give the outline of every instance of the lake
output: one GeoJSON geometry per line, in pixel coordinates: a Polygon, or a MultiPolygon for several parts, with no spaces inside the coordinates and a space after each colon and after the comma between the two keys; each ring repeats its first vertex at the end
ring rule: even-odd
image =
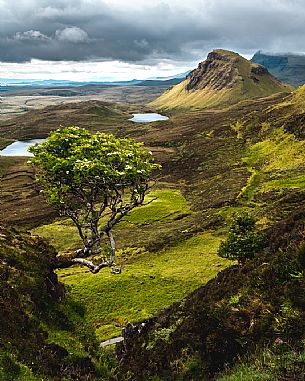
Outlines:
{"type": "Polygon", "coordinates": [[[156,113],[147,113],[143,114],[132,114],[134,115],[132,119],[131,117],[129,120],[135,122],[144,123],[157,121],[161,121],[168,120],[169,118],[160,114],[156,113]]]}
{"type": "Polygon", "coordinates": [[[0,156],[26,156],[31,157],[33,156],[29,151],[28,153],[28,148],[36,143],[41,143],[45,141],[45,139],[32,139],[34,140],[18,141],[17,141],[11,144],[2,150],[0,152],[0,156]]]}

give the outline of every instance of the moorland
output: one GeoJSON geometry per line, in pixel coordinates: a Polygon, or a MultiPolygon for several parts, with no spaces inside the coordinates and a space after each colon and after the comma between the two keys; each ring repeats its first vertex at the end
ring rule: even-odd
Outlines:
{"type": "Polygon", "coordinates": [[[305,192],[304,159],[305,155],[304,138],[305,88],[294,89],[279,82],[264,69],[251,70],[252,66],[234,55],[218,51],[225,63],[223,72],[219,56],[209,59],[218,61],[208,69],[201,64],[199,81],[197,72],[189,74],[188,80],[195,79],[195,85],[181,94],[179,84],[150,105],[114,103],[96,100],[51,105],[3,120],[0,125],[0,146],[4,147],[13,141],[45,137],[60,126],[78,125],[92,132],[101,131],[143,142],[163,168],[153,179],[147,200],[152,202],[135,210],[114,228],[120,258],[125,262],[122,274],[116,275],[104,270],[95,275],[80,266],[55,271],[52,266],[56,252],[64,255],[79,247],[77,230],[70,221],[59,217],[36,190],[33,170],[23,157],[0,157],[1,189],[1,254],[3,323],[0,370],[5,377],[18,380],[213,380],[303,380],[305,367],[304,334],[304,214],[305,192]],[[256,219],[258,228],[267,238],[268,246],[253,259],[242,266],[216,255],[220,242],[226,239],[229,228],[237,213],[249,213],[256,219]],[[138,124],[128,120],[134,112],[160,111],[169,117],[167,121],[138,124]],[[98,342],[123,334],[125,340],[115,348],[99,349],[98,342]],[[196,103],[185,105],[185,92],[189,91],[196,103]],[[219,102],[219,94],[224,88],[227,102],[219,102]],[[173,106],[166,102],[170,95],[176,97],[173,106]],[[210,104],[212,91],[218,102],[210,104]],[[262,74],[262,89],[258,90],[262,74]]]}

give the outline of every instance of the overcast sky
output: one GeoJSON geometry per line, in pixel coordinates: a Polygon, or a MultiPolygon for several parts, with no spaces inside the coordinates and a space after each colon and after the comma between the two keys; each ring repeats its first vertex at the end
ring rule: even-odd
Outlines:
{"type": "Polygon", "coordinates": [[[258,49],[270,52],[305,52],[305,0],[133,0],[0,0],[0,78],[48,78],[82,80],[145,78],[159,76],[167,76],[186,71],[205,58],[207,53],[214,48],[223,48],[233,50],[249,57],[258,49]]]}

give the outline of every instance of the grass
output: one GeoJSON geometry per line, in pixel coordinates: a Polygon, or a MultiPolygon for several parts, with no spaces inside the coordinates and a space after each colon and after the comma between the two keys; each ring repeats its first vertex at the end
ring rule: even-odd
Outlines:
{"type": "Polygon", "coordinates": [[[253,365],[245,364],[240,364],[239,366],[234,369],[234,371],[229,374],[217,379],[217,381],[275,381],[271,373],[257,368],[253,365]]]}
{"type": "Polygon", "coordinates": [[[119,275],[110,274],[107,270],[94,275],[79,267],[58,271],[59,276],[69,288],[73,298],[83,303],[87,307],[86,318],[94,324],[99,339],[104,340],[120,334],[123,326],[130,322],[135,322],[149,317],[162,309],[183,298],[192,291],[212,278],[223,268],[232,263],[218,257],[216,253],[221,239],[209,233],[203,233],[195,236],[173,247],[168,248],[154,254],[145,252],[132,259],[126,266],[125,270],[119,275]]]}
{"type": "MultiPolygon", "coordinates": [[[[163,189],[161,190],[155,190],[146,196],[146,204],[132,211],[118,226],[121,229],[127,230],[130,225],[135,226],[143,224],[152,224],[160,222],[166,222],[171,221],[180,215],[190,214],[189,206],[179,190],[171,189],[163,189]]],[[[43,225],[32,230],[32,232],[49,240],[59,252],[63,252],[75,249],[81,245],[77,230],[73,223],[67,219],[62,219],[47,225],[43,225]]]]}
{"type": "Polygon", "coordinates": [[[238,196],[238,199],[247,202],[251,201],[254,197],[255,191],[262,178],[262,172],[254,169],[250,167],[248,169],[251,174],[251,175],[248,180],[247,185],[243,188],[238,196]]]}
{"type": "Polygon", "coordinates": [[[305,176],[298,176],[294,178],[285,178],[277,180],[274,180],[266,182],[261,186],[260,191],[262,192],[266,192],[275,189],[284,189],[301,188],[305,188],[305,176]]]}
{"type": "Polygon", "coordinates": [[[217,378],[217,381],[272,381],[280,379],[287,380],[303,380],[303,372],[305,365],[305,351],[298,352],[292,351],[282,351],[274,352],[267,349],[262,352],[254,354],[242,359],[229,371],[224,373],[224,375],[217,378]],[[279,378],[279,376],[283,376],[283,378],[279,378]]]}
{"type": "MultiPolygon", "coordinates": [[[[216,253],[220,242],[220,238],[210,233],[196,235],[175,244],[168,239],[166,248],[153,253],[142,248],[128,247],[126,242],[120,242],[118,254],[123,252],[129,259],[121,275],[112,275],[109,269],[93,276],[87,269],[75,267],[59,271],[59,276],[70,289],[71,297],[77,301],[82,303],[87,307],[86,317],[96,328],[97,335],[101,341],[121,334],[122,327],[128,323],[145,319],[182,298],[214,276],[230,262],[218,257],[216,253]]],[[[142,229],[143,223],[149,231],[164,230],[167,223],[176,222],[177,217],[186,215],[191,213],[188,204],[179,190],[171,189],[156,189],[147,196],[147,204],[133,211],[120,226],[120,230],[115,232],[117,237],[123,234],[133,236],[142,229]]],[[[61,252],[76,248],[80,243],[76,229],[69,220],[62,220],[33,229],[34,233],[47,238],[61,252]]],[[[58,340],[58,333],[54,333],[54,339],[58,340]]],[[[145,236],[140,243],[145,244],[145,236]]]]}
{"type": "Polygon", "coordinates": [[[248,155],[244,159],[248,164],[255,168],[263,166],[265,172],[269,172],[277,170],[283,171],[286,170],[290,170],[304,164],[305,156],[305,145],[304,141],[296,141],[294,135],[284,132],[283,128],[278,128],[270,134],[268,138],[262,141],[257,143],[251,147],[248,155]]]}
{"type": "Polygon", "coordinates": [[[301,174],[304,170],[305,156],[305,145],[304,141],[297,141],[292,133],[286,133],[283,128],[278,128],[273,131],[263,140],[251,146],[243,160],[248,166],[248,170],[252,173],[248,181],[247,186],[243,188],[239,196],[240,201],[251,201],[257,192],[262,193],[276,189],[305,188],[305,176],[301,174]]]}

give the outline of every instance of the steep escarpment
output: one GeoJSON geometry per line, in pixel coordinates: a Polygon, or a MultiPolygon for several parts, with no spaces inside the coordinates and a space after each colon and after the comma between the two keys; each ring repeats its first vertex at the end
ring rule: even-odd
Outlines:
{"type": "Polygon", "coordinates": [[[286,53],[288,54],[274,54],[274,55],[257,51],[251,60],[252,62],[257,63],[264,66],[276,77],[283,82],[288,83],[294,86],[299,86],[305,84],[305,56],[301,55],[286,53]]]}
{"type": "Polygon", "coordinates": [[[205,61],[200,63],[196,69],[189,73],[185,80],[181,83],[168,90],[157,99],[150,104],[159,108],[206,108],[217,107],[234,104],[244,99],[249,99],[257,97],[266,97],[276,93],[291,90],[291,87],[282,83],[270,74],[267,69],[258,64],[254,64],[237,54],[229,51],[221,50],[215,50],[210,53],[205,61]]]}
{"type": "Polygon", "coordinates": [[[0,379],[26,381],[31,380],[91,380],[96,379],[96,369],[92,359],[95,355],[95,345],[94,337],[86,326],[83,307],[66,298],[64,286],[58,280],[54,270],[56,251],[43,240],[26,233],[21,233],[12,228],[0,227],[0,379]]]}

